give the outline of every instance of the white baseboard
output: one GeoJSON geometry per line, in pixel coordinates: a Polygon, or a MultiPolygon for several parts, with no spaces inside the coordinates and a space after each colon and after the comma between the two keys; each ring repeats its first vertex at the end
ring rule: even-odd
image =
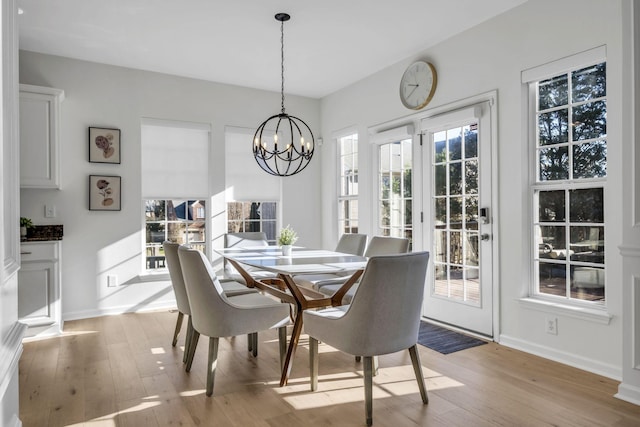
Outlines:
{"type": "Polygon", "coordinates": [[[591,359],[582,357],[574,354],[535,344],[505,335],[500,335],[500,344],[512,348],[564,364],[615,380],[620,381],[622,377],[621,367],[604,363],[591,359]]]}
{"type": "Polygon", "coordinates": [[[637,405],[640,405],[640,388],[638,387],[623,383],[619,384],[618,393],[613,396],[617,398],[637,405]]]}
{"type": "Polygon", "coordinates": [[[76,320],[97,317],[111,315],[116,315],[125,313],[140,312],[146,312],[165,309],[175,309],[176,305],[175,301],[161,301],[143,305],[127,306],[110,307],[105,309],[86,310],[74,312],[63,313],[63,321],[76,320]]]}

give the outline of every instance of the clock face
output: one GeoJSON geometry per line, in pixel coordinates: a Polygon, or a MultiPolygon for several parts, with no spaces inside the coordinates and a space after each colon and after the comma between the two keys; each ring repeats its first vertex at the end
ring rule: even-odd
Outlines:
{"type": "Polygon", "coordinates": [[[417,110],[422,108],[430,102],[434,94],[437,82],[437,77],[435,69],[432,64],[422,61],[417,61],[409,66],[404,73],[401,80],[399,91],[401,100],[404,106],[408,108],[417,110]]]}

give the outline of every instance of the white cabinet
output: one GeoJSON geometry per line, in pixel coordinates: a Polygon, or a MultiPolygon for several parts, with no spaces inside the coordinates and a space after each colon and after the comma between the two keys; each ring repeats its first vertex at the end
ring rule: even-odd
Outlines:
{"type": "Polygon", "coordinates": [[[25,188],[60,188],[59,147],[59,125],[60,105],[64,97],[64,92],[59,89],[20,84],[20,114],[19,118],[20,126],[20,187],[25,188]]]}
{"type": "Polygon", "coordinates": [[[28,325],[25,337],[55,335],[61,334],[62,329],[61,306],[61,288],[60,263],[61,241],[47,241],[45,242],[25,242],[21,244],[21,267],[18,273],[18,313],[19,321],[28,325]]]}

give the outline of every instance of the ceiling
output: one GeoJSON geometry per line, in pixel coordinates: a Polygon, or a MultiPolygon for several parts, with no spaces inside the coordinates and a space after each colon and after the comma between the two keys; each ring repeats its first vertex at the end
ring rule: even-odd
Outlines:
{"type": "Polygon", "coordinates": [[[423,50],[526,1],[516,0],[211,0],[16,0],[23,13],[19,17],[19,39],[20,49],[121,66],[280,92],[280,23],[273,18],[277,12],[286,12],[292,16],[284,25],[285,63],[285,93],[320,98],[393,64],[416,55],[423,50]]]}

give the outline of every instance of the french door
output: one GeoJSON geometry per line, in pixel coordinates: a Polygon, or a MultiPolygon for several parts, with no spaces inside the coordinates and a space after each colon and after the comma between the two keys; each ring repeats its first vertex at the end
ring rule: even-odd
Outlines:
{"type": "Polygon", "coordinates": [[[493,233],[491,197],[492,189],[492,153],[490,105],[486,102],[476,106],[424,119],[421,124],[423,136],[423,200],[425,216],[424,237],[425,246],[431,253],[431,266],[425,296],[424,313],[425,317],[481,334],[489,337],[493,337],[493,233]]]}

